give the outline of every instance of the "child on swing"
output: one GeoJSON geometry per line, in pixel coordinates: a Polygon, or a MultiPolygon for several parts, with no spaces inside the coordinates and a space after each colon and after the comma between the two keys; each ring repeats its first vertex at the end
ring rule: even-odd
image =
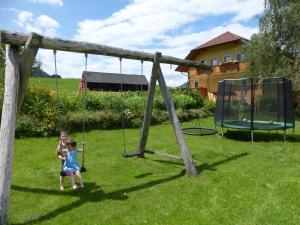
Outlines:
{"type": "Polygon", "coordinates": [[[79,178],[78,179],[80,184],[81,189],[82,188],[84,187],[83,182],[80,171],[80,168],[77,161],[77,154],[79,150],[76,147],[76,141],[72,140],[70,140],[66,142],[67,149],[65,152],[66,156],[64,157],[65,159],[63,167],[63,172],[70,177],[71,184],[73,189],[77,189],[77,187],[75,184],[74,179],[74,175],[79,178]]]}
{"type": "MultiPolygon", "coordinates": [[[[56,153],[58,157],[61,161],[61,171],[62,171],[65,159],[64,150],[65,149],[67,149],[67,147],[66,143],[68,139],[68,132],[66,131],[61,131],[60,134],[60,138],[59,143],[56,150],[56,153]]],[[[63,190],[64,190],[64,178],[65,174],[64,173],[60,173],[60,179],[59,177],[60,185],[60,189],[63,190]]]]}

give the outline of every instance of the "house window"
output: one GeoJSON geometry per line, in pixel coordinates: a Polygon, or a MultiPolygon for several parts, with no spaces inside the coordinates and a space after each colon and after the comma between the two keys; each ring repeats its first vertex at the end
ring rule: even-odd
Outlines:
{"type": "Polygon", "coordinates": [[[196,89],[197,87],[198,89],[198,82],[196,82],[194,84],[196,89]]]}
{"type": "Polygon", "coordinates": [[[232,61],[231,56],[229,55],[225,56],[224,57],[224,62],[228,62],[232,61]]]}
{"type": "Polygon", "coordinates": [[[218,63],[216,58],[212,58],[211,60],[211,64],[212,66],[216,66],[217,64],[218,63]]]}
{"type": "Polygon", "coordinates": [[[243,54],[237,54],[237,60],[240,62],[244,61],[245,57],[245,55],[243,54]]]}

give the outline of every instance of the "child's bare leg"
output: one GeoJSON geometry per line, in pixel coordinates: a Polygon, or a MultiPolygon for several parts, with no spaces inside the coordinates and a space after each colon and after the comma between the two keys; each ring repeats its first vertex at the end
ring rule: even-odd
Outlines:
{"type": "Polygon", "coordinates": [[[74,180],[74,176],[72,172],[69,176],[70,178],[71,187],[74,189],[76,189],[76,186],[74,180]]]}
{"type": "Polygon", "coordinates": [[[83,182],[82,176],[81,176],[80,172],[78,173],[76,173],[76,175],[78,178],[80,185],[81,189],[82,188],[84,187],[83,182]]]}
{"type": "Polygon", "coordinates": [[[64,190],[64,177],[62,176],[60,176],[60,189],[63,190],[64,190]]]}

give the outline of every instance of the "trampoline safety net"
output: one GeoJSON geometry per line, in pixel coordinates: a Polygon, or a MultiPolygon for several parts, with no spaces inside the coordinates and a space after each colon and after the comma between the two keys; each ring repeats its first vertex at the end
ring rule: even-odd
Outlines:
{"type": "Polygon", "coordinates": [[[219,81],[218,86],[216,108],[214,121],[216,125],[227,128],[245,129],[252,130],[286,130],[286,129],[295,127],[295,118],[293,109],[292,94],[292,84],[291,80],[284,77],[278,78],[268,78],[264,79],[254,78],[236,79],[219,81]]]}

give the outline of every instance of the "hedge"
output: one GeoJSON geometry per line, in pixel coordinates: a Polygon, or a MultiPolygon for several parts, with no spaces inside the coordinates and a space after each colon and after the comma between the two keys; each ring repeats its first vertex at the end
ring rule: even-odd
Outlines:
{"type": "MultiPolygon", "coordinates": [[[[16,132],[16,137],[27,136],[49,136],[57,134],[59,129],[65,129],[75,131],[82,131],[82,126],[84,103],[86,111],[85,126],[86,130],[97,129],[118,129],[122,127],[122,113],[126,119],[124,125],[128,128],[135,128],[141,126],[143,113],[145,107],[147,94],[146,92],[126,92],[122,93],[112,92],[87,92],[86,97],[72,94],[57,97],[56,92],[41,88],[30,86],[26,94],[24,102],[21,109],[21,115],[18,119],[17,123],[16,132]]],[[[170,95],[173,101],[178,114],[179,119],[183,121],[201,117],[205,117],[210,114],[214,106],[202,99],[197,92],[184,92],[174,89],[170,89],[170,95]]],[[[155,91],[155,95],[152,119],[151,124],[158,124],[168,120],[168,115],[163,98],[159,91],[155,91]]]]}

